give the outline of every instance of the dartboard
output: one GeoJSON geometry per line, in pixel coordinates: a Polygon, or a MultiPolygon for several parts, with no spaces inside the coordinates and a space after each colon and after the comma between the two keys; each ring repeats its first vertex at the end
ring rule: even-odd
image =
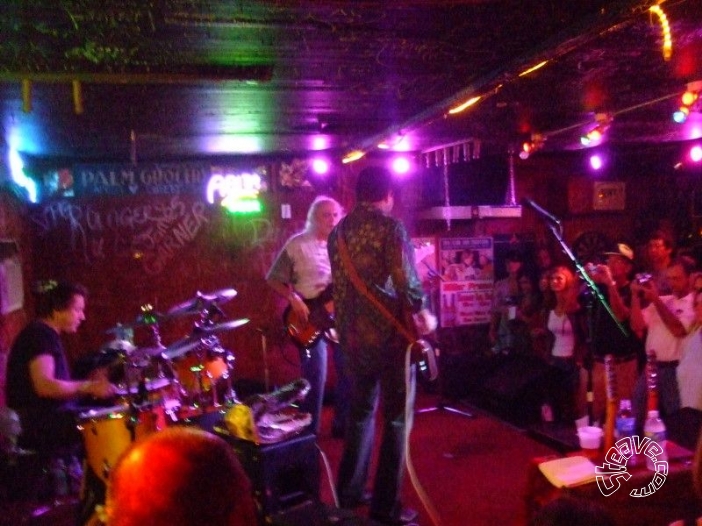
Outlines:
{"type": "Polygon", "coordinates": [[[577,236],[573,244],[573,251],[580,263],[595,262],[600,262],[603,252],[611,248],[610,240],[605,234],[595,231],[586,231],[577,236]]]}

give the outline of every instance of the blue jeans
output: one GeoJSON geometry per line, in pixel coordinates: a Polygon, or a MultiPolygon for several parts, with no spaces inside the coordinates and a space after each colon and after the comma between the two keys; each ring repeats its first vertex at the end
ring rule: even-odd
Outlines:
{"type": "Polygon", "coordinates": [[[332,423],[332,433],[344,436],[348,425],[351,397],[351,382],[345,355],[341,349],[341,346],[337,343],[330,342],[333,352],[333,356],[336,376],[336,380],[334,400],[334,415],[332,423]]]}
{"type": "Polygon", "coordinates": [[[327,342],[324,338],[320,338],[315,344],[306,351],[301,351],[301,376],[310,382],[310,390],[303,402],[300,405],[300,411],[311,413],[312,419],[310,429],[313,433],[318,434],[321,426],[321,416],[323,404],[324,389],[327,373],[327,342]]]}
{"type": "MultiPolygon", "coordinates": [[[[662,418],[668,416],[680,409],[680,399],[676,374],[676,367],[661,367],[659,366],[657,370],[658,376],[657,388],[659,413],[662,418]]],[[[644,370],[639,376],[635,385],[632,404],[634,414],[636,418],[636,429],[638,434],[643,435],[643,428],[647,417],[648,395],[646,375],[644,370]]]]}
{"type": "Polygon", "coordinates": [[[383,422],[382,438],[373,486],[373,493],[370,510],[371,514],[386,517],[398,517],[401,511],[400,493],[404,472],[406,423],[405,418],[405,402],[413,409],[415,393],[415,371],[413,366],[410,375],[410,388],[408,393],[405,384],[405,372],[403,367],[389,360],[377,372],[350,370],[352,385],[350,420],[338,475],[338,489],[341,506],[347,508],[355,507],[361,502],[368,475],[374,443],[376,407],[380,398],[383,422]]]}

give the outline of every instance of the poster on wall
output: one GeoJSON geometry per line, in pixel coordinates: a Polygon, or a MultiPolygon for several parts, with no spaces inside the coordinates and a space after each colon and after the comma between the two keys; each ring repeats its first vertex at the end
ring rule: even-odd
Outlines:
{"type": "Polygon", "coordinates": [[[440,327],[448,327],[483,324],[489,323],[494,283],[494,243],[492,237],[474,237],[472,238],[440,238],[439,247],[441,280],[440,285],[440,327]]]}

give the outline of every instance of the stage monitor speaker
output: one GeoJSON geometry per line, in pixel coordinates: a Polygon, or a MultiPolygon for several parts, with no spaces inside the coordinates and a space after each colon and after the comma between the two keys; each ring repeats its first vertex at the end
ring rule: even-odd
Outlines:
{"type": "Polygon", "coordinates": [[[320,480],[320,471],[315,434],[307,433],[276,444],[260,445],[241,440],[232,440],[231,443],[252,483],[254,497],[259,507],[259,518],[262,525],[270,525],[273,515],[302,504],[319,502],[320,480]]]}
{"type": "Polygon", "coordinates": [[[526,356],[510,356],[484,380],[482,387],[482,396],[485,407],[500,416],[519,425],[526,425],[538,421],[541,416],[541,406],[551,388],[555,372],[554,368],[537,358],[526,356]]]}

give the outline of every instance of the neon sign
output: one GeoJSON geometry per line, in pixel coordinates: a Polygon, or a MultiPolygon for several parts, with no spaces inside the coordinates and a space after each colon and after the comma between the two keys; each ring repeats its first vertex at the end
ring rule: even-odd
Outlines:
{"type": "Polygon", "coordinates": [[[255,173],[243,173],[239,174],[215,174],[211,176],[206,185],[206,198],[208,203],[213,204],[218,203],[232,213],[251,213],[260,212],[262,208],[259,198],[260,192],[267,189],[266,183],[261,176],[255,173]]]}

